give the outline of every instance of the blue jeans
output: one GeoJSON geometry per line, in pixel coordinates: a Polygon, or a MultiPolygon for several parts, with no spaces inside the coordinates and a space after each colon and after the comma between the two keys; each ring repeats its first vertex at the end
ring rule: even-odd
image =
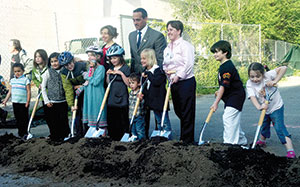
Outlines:
{"type": "Polygon", "coordinates": [[[169,131],[173,130],[171,128],[170,119],[169,121],[168,111],[165,112],[165,116],[164,120],[163,129],[161,129],[161,123],[163,112],[158,111],[154,111],[154,114],[157,121],[158,130],[164,130],[169,131]]]}
{"type": "Polygon", "coordinates": [[[139,140],[144,139],[145,139],[146,135],[145,134],[145,121],[144,116],[140,116],[140,115],[136,117],[135,117],[132,124],[131,131],[132,135],[133,135],[137,136],[139,140]]]}
{"type": "Polygon", "coordinates": [[[286,144],[286,142],[285,137],[289,137],[291,136],[288,132],[284,124],[284,107],[283,105],[280,109],[276,110],[272,113],[270,114],[266,114],[263,123],[261,133],[261,135],[265,137],[266,138],[270,138],[271,134],[270,133],[270,127],[271,121],[273,122],[275,131],[276,131],[277,135],[280,140],[282,144],[286,144]]]}

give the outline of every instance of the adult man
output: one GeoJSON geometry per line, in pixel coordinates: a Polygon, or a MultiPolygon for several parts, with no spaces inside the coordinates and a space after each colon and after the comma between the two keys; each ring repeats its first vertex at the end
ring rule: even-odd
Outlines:
{"type": "MultiPolygon", "coordinates": [[[[162,68],[163,56],[163,52],[167,45],[166,40],[163,34],[151,28],[147,25],[147,21],[148,17],[146,10],[142,8],[138,8],[133,11],[133,22],[137,30],[130,33],[129,38],[131,57],[131,72],[140,73],[143,71],[140,54],[144,49],[149,48],[154,49],[156,54],[157,64],[162,68]]],[[[146,138],[148,138],[149,131],[150,115],[150,110],[146,108],[145,121],[145,126],[146,138]]]]}
{"type": "Polygon", "coordinates": [[[129,38],[131,57],[131,72],[140,73],[141,73],[143,69],[140,60],[140,54],[143,49],[147,48],[151,48],[155,50],[158,65],[162,68],[163,56],[163,52],[167,44],[165,38],[163,34],[151,28],[147,25],[147,21],[148,17],[146,10],[142,8],[138,8],[133,11],[133,22],[137,30],[132,32],[129,34],[129,38]]]}

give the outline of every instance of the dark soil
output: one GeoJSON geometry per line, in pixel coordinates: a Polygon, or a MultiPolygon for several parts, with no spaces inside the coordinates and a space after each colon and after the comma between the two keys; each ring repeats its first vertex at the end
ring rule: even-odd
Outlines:
{"type": "Polygon", "coordinates": [[[278,157],[259,149],[251,150],[242,149],[238,146],[233,146],[221,144],[189,145],[176,141],[156,142],[150,141],[144,141],[132,143],[127,143],[115,142],[108,138],[80,139],[73,139],[66,142],[54,142],[48,139],[32,139],[24,141],[11,135],[12,134],[0,136],[0,164],[11,172],[34,177],[49,179],[55,182],[63,182],[67,184],[88,185],[93,185],[101,183],[107,183],[113,186],[200,186],[206,187],[257,186],[268,186],[281,187],[300,186],[300,159],[289,159],[282,157],[278,157]]]}

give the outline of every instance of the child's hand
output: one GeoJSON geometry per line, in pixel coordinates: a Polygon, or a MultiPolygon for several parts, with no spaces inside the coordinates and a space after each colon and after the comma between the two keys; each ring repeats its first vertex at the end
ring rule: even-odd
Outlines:
{"type": "Polygon", "coordinates": [[[76,85],[73,87],[74,89],[75,90],[81,87],[83,85],[76,85]]]}
{"type": "Polygon", "coordinates": [[[259,110],[267,110],[268,108],[268,104],[263,103],[260,107],[259,110]]]}
{"type": "Polygon", "coordinates": [[[110,68],[107,72],[107,74],[114,74],[116,73],[112,70],[110,68]]]}
{"type": "Polygon", "coordinates": [[[276,86],[277,83],[274,81],[269,81],[265,84],[267,85],[265,86],[272,87],[276,86]]]}
{"type": "Polygon", "coordinates": [[[6,106],[7,101],[5,100],[1,103],[5,106],[6,106]]]}
{"type": "Polygon", "coordinates": [[[142,74],[142,77],[147,78],[147,76],[144,71],[142,74]]]}
{"type": "Polygon", "coordinates": [[[138,97],[140,101],[142,101],[144,96],[144,94],[140,93],[138,93],[137,97],[138,97]]]}
{"type": "Polygon", "coordinates": [[[53,105],[53,103],[47,103],[47,107],[51,108],[53,105]]]}
{"type": "Polygon", "coordinates": [[[87,86],[89,83],[89,81],[87,79],[83,84],[83,86],[87,86]]]}
{"type": "Polygon", "coordinates": [[[218,107],[218,104],[214,103],[212,104],[214,105],[211,105],[210,109],[213,109],[214,112],[217,111],[218,107]]]}
{"type": "Polygon", "coordinates": [[[72,113],[73,112],[79,108],[76,106],[72,106],[71,109],[72,113]]]}
{"type": "Polygon", "coordinates": [[[27,108],[28,108],[30,103],[26,103],[25,106],[27,108]]]}
{"type": "Polygon", "coordinates": [[[115,70],[114,73],[115,74],[122,75],[123,72],[119,70],[115,70]]]}

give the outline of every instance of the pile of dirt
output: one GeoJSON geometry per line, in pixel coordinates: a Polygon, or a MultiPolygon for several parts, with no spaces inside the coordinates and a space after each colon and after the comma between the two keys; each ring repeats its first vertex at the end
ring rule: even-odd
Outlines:
{"type": "Polygon", "coordinates": [[[54,142],[47,139],[32,139],[24,141],[13,136],[7,134],[0,137],[0,163],[2,167],[9,168],[10,172],[17,173],[24,175],[50,179],[55,182],[59,181],[71,184],[88,184],[109,183],[110,185],[139,186],[151,185],[156,186],[211,186],[215,187],[220,186],[300,186],[300,159],[289,159],[282,157],[278,157],[259,149],[251,150],[242,149],[238,146],[233,146],[221,144],[206,144],[202,146],[189,145],[176,141],[158,142],[145,141],[130,143],[124,143],[113,141],[108,138],[99,138],[89,139],[83,138],[78,140],[74,139],[67,142],[54,142]]]}

